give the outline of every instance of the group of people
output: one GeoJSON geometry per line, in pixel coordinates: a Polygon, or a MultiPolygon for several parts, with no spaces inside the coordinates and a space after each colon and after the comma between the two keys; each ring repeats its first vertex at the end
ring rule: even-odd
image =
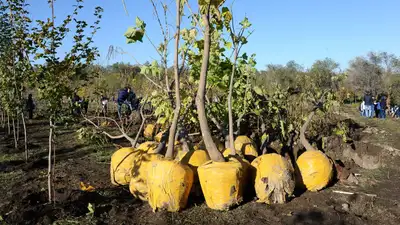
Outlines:
{"type": "Polygon", "coordinates": [[[397,117],[397,119],[400,115],[399,107],[393,106],[395,107],[390,108],[390,106],[388,107],[387,101],[387,97],[384,95],[380,96],[380,98],[376,99],[372,94],[371,92],[366,92],[366,93],[360,106],[360,112],[361,116],[369,118],[378,118],[385,119],[387,116],[387,112],[391,114],[393,117],[397,117]]]}
{"type": "MultiPolygon", "coordinates": [[[[117,107],[118,117],[121,118],[122,116],[122,111],[123,105],[126,105],[127,107],[128,114],[134,110],[138,110],[140,99],[138,99],[133,91],[131,87],[126,87],[120,90],[119,90],[117,99],[115,99],[113,95],[112,101],[116,103],[117,107]]],[[[82,112],[87,115],[89,104],[89,100],[84,98],[80,97],[76,91],[70,99],[72,114],[79,116],[82,112]]],[[[29,120],[33,118],[33,113],[36,107],[35,103],[33,99],[32,94],[29,94],[26,103],[26,110],[28,113],[29,120]]],[[[101,95],[100,101],[102,108],[102,112],[105,117],[107,115],[109,99],[105,95],[101,95]]]]}

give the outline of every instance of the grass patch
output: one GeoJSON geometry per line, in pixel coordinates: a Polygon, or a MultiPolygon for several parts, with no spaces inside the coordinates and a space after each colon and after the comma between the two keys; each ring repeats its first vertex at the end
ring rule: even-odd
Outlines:
{"type": "Polygon", "coordinates": [[[96,149],[91,155],[91,156],[95,157],[97,162],[104,163],[110,163],[111,159],[111,155],[115,152],[112,150],[112,146],[106,146],[97,148],[96,149]]]}
{"type": "Polygon", "coordinates": [[[4,154],[0,154],[0,163],[10,161],[23,160],[23,156],[22,153],[2,153],[4,154]]]}
{"type": "Polygon", "coordinates": [[[53,223],[52,225],[76,225],[85,224],[90,225],[94,225],[97,223],[94,221],[89,220],[91,219],[83,218],[78,219],[76,218],[64,218],[66,219],[61,219],[54,222],[53,223]]]}
{"type": "Polygon", "coordinates": [[[13,181],[19,180],[23,175],[24,174],[22,170],[18,170],[9,172],[1,173],[0,174],[0,191],[7,192],[9,191],[13,184],[12,180],[13,181]]]}

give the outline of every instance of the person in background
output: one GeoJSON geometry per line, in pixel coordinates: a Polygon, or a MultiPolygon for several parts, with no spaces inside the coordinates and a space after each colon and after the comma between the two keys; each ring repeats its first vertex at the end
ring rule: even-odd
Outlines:
{"type": "Polygon", "coordinates": [[[103,95],[101,95],[101,99],[100,99],[102,107],[102,112],[105,117],[107,114],[107,107],[108,101],[109,99],[103,95]]]}
{"type": "Polygon", "coordinates": [[[82,114],[81,113],[81,99],[75,91],[73,98],[72,99],[72,106],[73,114],[78,115],[82,114]]]}
{"type": "Polygon", "coordinates": [[[372,95],[371,94],[369,90],[364,96],[364,102],[365,112],[365,116],[369,118],[372,118],[372,113],[374,104],[373,103],[372,95]]]}
{"type": "Polygon", "coordinates": [[[385,119],[386,117],[386,111],[387,107],[386,96],[383,95],[381,98],[379,103],[380,103],[379,119],[380,118],[385,119]]]}
{"type": "Polygon", "coordinates": [[[26,104],[26,106],[28,113],[29,119],[33,119],[33,112],[35,108],[35,104],[33,100],[32,94],[29,94],[28,97],[26,104]]]}
{"type": "Polygon", "coordinates": [[[130,106],[131,111],[132,110],[136,110],[136,96],[132,89],[130,89],[130,91],[128,93],[127,102],[130,106]]]}
{"type": "Polygon", "coordinates": [[[82,102],[81,103],[82,109],[83,109],[85,114],[87,114],[89,102],[89,100],[85,98],[82,98],[82,102]]]}
{"type": "Polygon", "coordinates": [[[376,116],[377,118],[381,118],[381,104],[378,100],[376,103],[376,116]]]}
{"type": "Polygon", "coordinates": [[[395,106],[394,111],[394,117],[396,118],[400,118],[400,108],[397,104],[397,106],[395,106]]]}
{"type": "Polygon", "coordinates": [[[362,101],[361,105],[360,106],[360,115],[364,117],[365,115],[365,101],[362,101]]]}
{"type": "Polygon", "coordinates": [[[124,87],[126,88],[120,90],[118,94],[117,103],[117,109],[119,118],[121,118],[121,114],[122,106],[123,104],[127,105],[130,110],[132,110],[132,109],[131,105],[127,101],[129,93],[132,90],[128,87],[124,87]]]}

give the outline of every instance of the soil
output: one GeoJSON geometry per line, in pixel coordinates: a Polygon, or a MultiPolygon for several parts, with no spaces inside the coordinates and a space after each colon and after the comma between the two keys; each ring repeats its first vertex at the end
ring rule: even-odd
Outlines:
{"type": "MultiPolygon", "coordinates": [[[[48,123],[44,120],[34,120],[27,123],[29,148],[29,162],[24,162],[23,142],[18,143],[22,146],[18,150],[14,149],[12,135],[7,135],[7,129],[0,128],[0,224],[201,224],[369,224],[400,224],[400,169],[397,165],[400,155],[396,153],[400,146],[400,121],[391,119],[385,121],[367,120],[358,116],[355,109],[349,108],[341,114],[346,119],[351,118],[358,126],[352,130],[353,144],[344,144],[336,138],[330,138],[325,151],[337,153],[331,157],[340,159],[342,148],[353,146],[353,150],[361,154],[379,155],[382,165],[376,170],[363,169],[350,160],[342,162],[357,176],[357,183],[343,182],[336,182],[326,189],[315,193],[298,191],[297,196],[285,204],[267,205],[255,202],[254,196],[246,196],[247,200],[239,206],[229,211],[222,212],[209,209],[202,198],[191,197],[187,208],[178,213],[154,212],[147,203],[136,199],[129,193],[128,187],[115,187],[110,183],[109,166],[110,157],[116,147],[112,145],[100,146],[81,143],[76,137],[77,125],[67,128],[59,128],[56,139],[56,160],[54,184],[56,202],[52,204],[47,203],[47,163],[48,123]],[[95,187],[95,192],[80,191],[80,182],[95,187]],[[356,193],[352,195],[334,192],[341,191],[356,193]]],[[[129,145],[122,142],[118,145],[129,145]]]]}

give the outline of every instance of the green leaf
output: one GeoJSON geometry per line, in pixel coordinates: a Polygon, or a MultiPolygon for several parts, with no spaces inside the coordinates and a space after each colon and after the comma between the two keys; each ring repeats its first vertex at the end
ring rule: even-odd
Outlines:
{"type": "Polygon", "coordinates": [[[86,214],[88,215],[90,215],[94,214],[94,208],[92,204],[90,203],[88,203],[88,207],[86,208],[90,211],[86,214]]]}
{"type": "Polygon", "coordinates": [[[265,139],[266,141],[269,137],[269,135],[265,133],[264,133],[261,138],[261,141],[262,143],[265,142],[265,139]]]}
{"type": "Polygon", "coordinates": [[[134,27],[129,27],[125,33],[124,36],[125,36],[127,40],[127,44],[136,43],[137,41],[144,42],[142,41],[144,34],[144,30],[137,29],[134,27]]]}
{"type": "Polygon", "coordinates": [[[144,29],[146,27],[146,23],[138,17],[136,17],[136,26],[142,29],[144,29]]]}
{"type": "Polygon", "coordinates": [[[249,21],[247,17],[245,17],[240,23],[240,25],[244,28],[248,28],[252,25],[249,21]]]}
{"type": "Polygon", "coordinates": [[[261,95],[263,95],[263,93],[262,89],[258,86],[254,86],[253,89],[256,93],[256,94],[261,95]]]}
{"type": "Polygon", "coordinates": [[[157,123],[162,125],[166,123],[167,119],[167,117],[160,117],[157,121],[157,123]]]}
{"type": "Polygon", "coordinates": [[[226,25],[230,25],[228,24],[230,23],[232,19],[232,15],[228,8],[229,7],[223,7],[222,10],[222,16],[224,20],[224,22],[226,25]]]}
{"type": "Polygon", "coordinates": [[[232,43],[230,42],[225,42],[225,45],[224,45],[229,51],[232,47],[232,43]]]}
{"type": "Polygon", "coordinates": [[[197,30],[195,29],[191,29],[189,32],[189,36],[191,39],[195,39],[197,35],[197,30]]]}

